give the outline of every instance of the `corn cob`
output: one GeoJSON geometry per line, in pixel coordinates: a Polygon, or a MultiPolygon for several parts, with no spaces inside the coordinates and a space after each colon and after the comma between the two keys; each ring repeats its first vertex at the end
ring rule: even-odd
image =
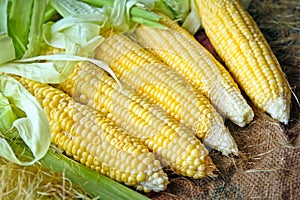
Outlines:
{"type": "Polygon", "coordinates": [[[196,0],[196,4],[198,8],[202,24],[210,40],[220,56],[224,61],[237,82],[249,97],[255,106],[267,112],[274,118],[287,125],[290,113],[290,101],[291,95],[288,83],[282,70],[280,65],[263,35],[252,18],[242,5],[240,1],[234,0],[214,0],[210,1],[202,0],[196,0]]]}
{"type": "Polygon", "coordinates": [[[97,112],[85,105],[74,102],[71,97],[59,90],[48,85],[36,82],[23,78],[17,78],[37,99],[40,103],[45,111],[49,121],[51,132],[51,142],[56,145],[76,160],[97,171],[111,178],[130,186],[135,186],[138,190],[142,190],[148,192],[152,190],[157,191],[161,191],[165,189],[168,182],[167,176],[163,171],[159,161],[155,159],[153,153],[149,152],[148,148],[142,144],[136,139],[132,137],[125,131],[117,127],[113,121],[106,118],[99,112],[97,112]]]}
{"type": "Polygon", "coordinates": [[[159,107],[151,105],[147,100],[142,98],[133,92],[124,88],[122,92],[118,91],[118,84],[112,78],[105,74],[103,70],[87,62],[82,62],[77,64],[72,74],[69,75],[66,81],[58,86],[71,95],[74,99],[90,106],[97,110],[101,110],[108,113],[107,117],[115,121],[118,125],[127,130],[135,137],[139,139],[162,160],[164,164],[170,166],[172,170],[179,174],[195,178],[199,178],[212,175],[215,167],[208,155],[208,152],[200,141],[191,133],[179,124],[166,115],[159,107]]]}
{"type": "Polygon", "coordinates": [[[223,154],[227,155],[230,153],[237,154],[237,147],[229,131],[224,125],[223,120],[210,103],[208,99],[201,94],[194,91],[192,87],[179,75],[174,71],[159,61],[150,53],[124,35],[109,32],[106,36],[106,40],[97,48],[95,57],[102,60],[110,65],[113,70],[121,81],[137,91],[141,95],[147,97],[152,104],[157,104],[163,108],[171,116],[176,120],[190,129],[194,130],[199,138],[203,139],[204,143],[215,149],[222,151],[223,154]],[[213,138],[223,138],[218,141],[213,138]]]}
{"type": "Polygon", "coordinates": [[[251,108],[241,94],[238,87],[226,69],[201,45],[195,40],[195,38],[182,28],[175,22],[165,17],[162,23],[168,27],[168,30],[158,29],[142,26],[135,31],[138,42],[158,57],[170,67],[180,74],[197,90],[206,95],[206,96],[218,111],[220,113],[225,117],[230,119],[231,121],[240,126],[244,126],[253,119],[254,114],[251,108]]]}

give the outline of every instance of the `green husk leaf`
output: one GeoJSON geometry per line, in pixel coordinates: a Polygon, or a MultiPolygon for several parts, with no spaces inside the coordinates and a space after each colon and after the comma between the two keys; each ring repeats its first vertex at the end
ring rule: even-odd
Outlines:
{"type": "Polygon", "coordinates": [[[131,17],[132,21],[143,24],[147,26],[153,27],[156,28],[164,29],[168,29],[168,27],[160,23],[154,21],[148,20],[144,18],[136,17],[132,17],[132,19],[131,17]]]}
{"type": "MultiPolygon", "coordinates": [[[[175,19],[174,13],[172,11],[168,5],[166,5],[165,1],[157,0],[159,1],[155,1],[154,11],[158,12],[163,14],[171,19],[175,19]]],[[[140,0],[140,1],[144,3],[144,0],[140,0]]]]}
{"type": "Polygon", "coordinates": [[[144,200],[148,199],[147,197],[132,190],[121,184],[116,182],[111,179],[100,174],[82,165],[77,162],[66,157],[61,154],[56,152],[50,151],[48,155],[41,161],[43,165],[50,169],[61,173],[64,172],[69,179],[75,184],[79,185],[93,197],[99,197],[104,200],[116,199],[125,200],[139,199],[144,200]]]}
{"type": "MultiPolygon", "coordinates": [[[[107,200],[113,199],[116,200],[129,200],[136,199],[145,200],[149,200],[146,196],[134,191],[127,187],[109,178],[104,176],[89,168],[69,158],[62,154],[62,152],[58,151],[56,147],[51,146],[49,150],[45,156],[40,161],[41,165],[49,170],[60,173],[64,173],[67,178],[75,185],[81,187],[91,198],[107,200]]],[[[27,149],[23,147],[22,143],[13,142],[15,143],[11,143],[13,149],[24,156],[30,157],[30,154],[27,149]]]]}
{"type": "Polygon", "coordinates": [[[16,56],[17,58],[21,58],[23,54],[24,54],[26,50],[26,46],[28,43],[28,37],[30,28],[31,18],[32,9],[34,0],[28,0],[24,1],[16,0],[11,0],[11,9],[9,14],[8,29],[9,36],[13,39],[16,52],[16,56]]]}
{"type": "Polygon", "coordinates": [[[136,2],[135,0],[120,0],[118,1],[114,1],[113,7],[112,7],[108,22],[107,21],[107,26],[109,27],[113,27],[118,30],[121,31],[125,31],[129,30],[132,25],[131,26],[130,14],[129,12],[133,5],[134,6],[136,2]]]}
{"type": "Polygon", "coordinates": [[[186,17],[184,19],[182,23],[182,27],[192,34],[193,35],[200,29],[201,25],[200,18],[198,14],[198,10],[197,9],[194,1],[192,0],[190,2],[190,11],[186,17]]]}
{"type": "Polygon", "coordinates": [[[89,4],[92,5],[99,7],[103,7],[105,6],[112,7],[114,3],[114,0],[100,0],[102,1],[96,0],[81,0],[81,1],[89,4]]]}
{"type": "MultiPolygon", "coordinates": [[[[120,31],[126,31],[135,25],[131,23],[134,22],[133,18],[143,18],[139,23],[147,22],[148,24],[152,25],[156,25],[156,23],[148,23],[150,21],[157,22],[163,19],[155,13],[150,11],[155,7],[156,0],[143,0],[145,1],[137,0],[124,0],[120,1],[108,0],[99,1],[95,0],[82,0],[82,1],[94,6],[105,8],[109,11],[109,17],[110,21],[105,25],[108,27],[113,27],[120,31]]],[[[163,7],[166,9],[168,7],[163,7]]],[[[170,12],[167,13],[170,14],[170,12]]]]}
{"type": "Polygon", "coordinates": [[[8,23],[11,27],[11,31],[16,35],[14,36],[18,37],[23,44],[27,44],[28,42],[28,38],[30,27],[31,20],[31,16],[34,0],[28,0],[24,1],[16,0],[11,0],[12,4],[10,13],[9,14],[9,21],[8,23]]]}
{"type": "Polygon", "coordinates": [[[57,54],[51,55],[39,56],[25,59],[0,65],[0,71],[7,73],[18,75],[29,79],[44,83],[49,83],[56,84],[60,83],[66,79],[68,75],[72,72],[74,65],[66,65],[69,61],[73,62],[84,61],[90,62],[101,68],[106,71],[116,80],[122,90],[121,84],[114,73],[107,64],[102,61],[90,58],[66,54],[57,54]],[[53,61],[51,62],[35,62],[40,60],[47,61],[53,61]]]}
{"type": "Polygon", "coordinates": [[[71,54],[88,57],[93,54],[95,49],[104,39],[99,33],[102,25],[104,24],[107,19],[106,15],[98,13],[99,14],[84,14],[70,15],[60,20],[55,23],[48,23],[44,25],[44,39],[47,44],[54,47],[59,48],[65,49],[67,54],[71,54]]]}
{"type": "MultiPolygon", "coordinates": [[[[94,51],[99,44],[105,39],[99,35],[101,27],[107,23],[108,19],[107,15],[108,11],[106,9],[98,8],[94,7],[82,2],[78,2],[73,0],[61,1],[56,0],[52,0],[51,5],[58,10],[58,12],[65,17],[55,23],[49,23],[45,24],[44,29],[44,39],[46,43],[50,46],[58,48],[65,49],[65,53],[71,55],[76,55],[84,57],[91,57],[94,53],[94,51]]],[[[68,62],[63,65],[67,70],[68,74],[71,70],[75,63],[68,62]]],[[[117,81],[120,84],[113,72],[105,64],[105,68],[117,81]]],[[[104,66],[102,63],[100,65],[104,66]]]]}
{"type": "Polygon", "coordinates": [[[54,62],[38,63],[40,62],[32,63],[27,63],[11,62],[3,65],[0,65],[0,71],[11,74],[13,74],[44,83],[59,83],[65,80],[67,76],[67,72],[66,74],[60,72],[58,68],[54,62]]]}
{"type": "MultiPolygon", "coordinates": [[[[39,103],[37,101],[19,82],[12,78],[4,74],[0,74],[0,90],[6,98],[10,98],[10,103],[15,106],[22,110],[26,113],[26,117],[15,119],[10,129],[10,130],[14,132],[14,135],[18,135],[24,142],[30,150],[33,156],[32,160],[26,161],[21,161],[15,154],[13,150],[9,144],[6,138],[0,138],[0,155],[10,161],[20,165],[26,165],[24,166],[32,165],[43,157],[44,157],[49,148],[51,139],[49,123],[45,114],[39,103]]],[[[9,135],[4,135],[4,137],[9,137],[9,135]]]]}
{"type": "Polygon", "coordinates": [[[173,11],[175,18],[176,19],[182,22],[183,22],[188,15],[191,9],[191,7],[190,0],[164,0],[164,1],[173,11]]]}
{"type": "Polygon", "coordinates": [[[0,92],[0,135],[4,135],[5,131],[6,132],[12,127],[13,123],[17,118],[16,114],[14,113],[11,105],[7,98],[5,97],[1,91],[0,92]]]}
{"type": "MultiPolygon", "coordinates": [[[[134,5],[129,9],[130,17],[141,17],[145,19],[156,21],[158,21],[162,19],[160,16],[153,12],[148,11],[151,10],[152,10],[157,2],[156,0],[137,0],[137,3],[134,5]]],[[[100,1],[96,0],[82,0],[82,1],[94,6],[101,7],[111,7],[111,9],[114,5],[115,0],[104,0],[100,1]]]]}
{"type": "Polygon", "coordinates": [[[51,0],[50,2],[54,9],[55,8],[61,16],[66,17],[70,15],[87,14],[98,14],[102,15],[105,14],[106,10],[103,8],[96,7],[80,1],[70,0],[63,0],[65,1],[57,0],[51,0]]]}
{"type": "Polygon", "coordinates": [[[7,33],[0,33],[0,47],[1,45],[0,52],[0,65],[7,62],[14,60],[16,58],[15,55],[15,50],[12,38],[9,37],[7,33]]]}
{"type": "Polygon", "coordinates": [[[201,24],[197,9],[195,5],[195,4],[194,0],[183,0],[185,1],[177,0],[164,0],[166,1],[159,0],[158,2],[161,4],[166,4],[167,9],[155,8],[157,11],[165,15],[169,16],[168,12],[171,12],[173,16],[172,15],[171,19],[175,20],[185,29],[192,34],[195,34],[197,30],[198,31],[201,26],[201,24]]]}
{"type": "Polygon", "coordinates": [[[131,17],[138,17],[153,21],[155,21],[156,22],[161,20],[163,18],[157,14],[153,12],[146,11],[141,8],[134,6],[130,9],[130,13],[131,17]]]}
{"type": "Polygon", "coordinates": [[[47,0],[34,0],[31,19],[30,29],[28,37],[28,42],[27,49],[22,57],[22,58],[26,58],[31,57],[38,55],[39,50],[39,46],[41,42],[42,36],[42,29],[43,19],[45,12],[47,0]]]}
{"type": "Polygon", "coordinates": [[[14,45],[16,58],[21,58],[24,54],[26,50],[26,45],[24,45],[20,39],[14,34],[16,33],[11,32],[11,27],[10,25],[8,26],[9,30],[9,34],[13,41],[13,43],[14,45]]]}
{"type": "Polygon", "coordinates": [[[0,64],[7,62],[8,62],[15,59],[15,50],[12,38],[8,35],[8,30],[9,32],[8,25],[8,21],[9,5],[9,1],[7,0],[0,0],[0,47],[1,45],[0,52],[0,64]]]}
{"type": "Polygon", "coordinates": [[[8,33],[8,23],[7,25],[8,17],[8,0],[0,0],[0,33],[8,33]]]}
{"type": "Polygon", "coordinates": [[[43,22],[47,22],[52,19],[52,17],[58,13],[56,9],[51,6],[52,5],[47,4],[45,11],[44,17],[43,18],[43,22]]]}

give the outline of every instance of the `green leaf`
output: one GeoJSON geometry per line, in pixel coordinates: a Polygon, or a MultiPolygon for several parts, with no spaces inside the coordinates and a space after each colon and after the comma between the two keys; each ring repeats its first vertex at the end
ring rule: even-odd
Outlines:
{"type": "Polygon", "coordinates": [[[191,8],[190,1],[191,0],[164,0],[164,1],[168,6],[168,7],[172,9],[175,17],[175,19],[180,20],[182,22],[183,22],[189,13],[191,8]]]}
{"type": "Polygon", "coordinates": [[[9,36],[12,38],[15,50],[15,54],[16,58],[21,58],[25,52],[26,50],[26,44],[25,46],[17,35],[15,35],[15,33],[11,31],[11,27],[10,23],[8,27],[9,31],[9,36]]]}
{"type": "Polygon", "coordinates": [[[45,83],[59,83],[65,80],[67,75],[63,74],[58,70],[56,65],[52,62],[41,63],[37,62],[33,63],[27,63],[12,62],[1,65],[0,66],[0,71],[3,72],[17,75],[33,80],[45,83]]]}
{"type": "MultiPolygon", "coordinates": [[[[69,158],[64,155],[53,146],[51,146],[49,150],[45,156],[40,161],[41,165],[49,170],[64,174],[73,184],[82,188],[92,198],[104,200],[112,200],[110,199],[119,200],[149,200],[149,198],[109,178],[85,166],[80,163],[73,160],[69,158]]],[[[24,155],[22,156],[30,157],[30,155],[26,148],[24,148],[20,142],[15,142],[11,144],[14,150],[18,153],[24,155]]]]}
{"type": "MultiPolygon", "coordinates": [[[[157,14],[153,12],[149,12],[149,11],[143,9],[144,7],[141,8],[136,6],[133,6],[130,10],[131,19],[133,17],[138,17],[153,21],[157,22],[161,20],[163,18],[157,14]]],[[[148,7],[147,9],[149,9],[148,7]]]]}
{"type": "Polygon", "coordinates": [[[130,18],[132,19],[132,21],[143,24],[144,25],[149,26],[154,28],[167,29],[168,29],[168,27],[160,23],[154,21],[148,20],[144,18],[134,17],[130,18]]]}
{"type": "Polygon", "coordinates": [[[116,81],[119,85],[121,90],[122,88],[121,84],[112,70],[107,64],[102,61],[90,58],[66,54],[57,54],[55,55],[51,55],[39,56],[16,61],[16,62],[7,63],[0,66],[0,71],[7,73],[18,75],[26,78],[44,83],[60,83],[66,79],[69,74],[73,71],[74,66],[70,65],[66,65],[69,61],[74,62],[85,61],[90,62],[94,64],[109,73],[116,81]],[[53,61],[51,62],[35,62],[40,60],[47,61],[53,61]]]}
{"type": "Polygon", "coordinates": [[[9,15],[8,23],[9,31],[8,29],[9,36],[13,39],[16,51],[16,55],[18,59],[19,58],[24,54],[26,50],[26,46],[28,43],[28,37],[30,29],[31,17],[33,5],[34,0],[28,0],[24,1],[20,0],[10,0],[11,4],[11,9],[9,15]]]}
{"type": "MultiPolygon", "coordinates": [[[[169,16],[171,19],[175,20],[185,29],[192,34],[195,34],[197,30],[201,27],[200,19],[199,17],[197,8],[196,8],[194,0],[168,0],[162,1],[164,0],[158,0],[154,9],[160,12],[165,15],[169,16]],[[160,6],[166,4],[164,9],[160,7],[160,6]]],[[[145,0],[141,0],[142,2],[145,0]]]]}
{"type": "Polygon", "coordinates": [[[186,17],[184,19],[181,26],[193,35],[200,29],[201,25],[200,19],[197,8],[196,7],[195,2],[192,0],[190,3],[190,11],[186,17]]]}
{"type": "MultiPolygon", "coordinates": [[[[147,23],[147,25],[153,25],[157,26],[158,21],[162,19],[162,17],[155,13],[150,11],[154,8],[156,4],[164,8],[167,8],[165,4],[161,3],[157,4],[157,0],[123,0],[119,1],[109,0],[82,0],[82,1],[94,6],[101,7],[107,9],[109,18],[110,19],[106,26],[115,28],[120,31],[126,31],[135,26],[131,22],[147,23]],[[134,20],[138,18],[140,20],[134,20]]],[[[171,12],[167,12],[169,17],[169,14],[173,15],[171,12]]]]}
{"type": "Polygon", "coordinates": [[[8,0],[0,0],[0,48],[0,64],[10,61],[15,59],[15,51],[14,44],[12,39],[8,34],[8,24],[9,2],[8,0]]]}
{"type": "Polygon", "coordinates": [[[95,6],[102,7],[107,6],[112,7],[114,3],[114,0],[100,0],[102,1],[96,0],[80,0],[82,1],[95,6]]]}
{"type": "Polygon", "coordinates": [[[8,0],[0,0],[0,33],[8,33],[8,27],[7,23],[8,19],[8,0]]]}
{"type": "Polygon", "coordinates": [[[88,168],[77,162],[66,157],[59,153],[53,151],[49,151],[49,156],[47,156],[41,161],[44,166],[46,166],[52,170],[62,173],[65,173],[68,178],[75,184],[79,185],[93,197],[100,197],[100,199],[108,200],[112,199],[132,200],[132,199],[147,200],[148,198],[139,193],[132,190],[121,184],[116,182],[111,179],[100,174],[88,168]]]}
{"type": "Polygon", "coordinates": [[[89,55],[93,55],[95,48],[105,39],[99,35],[100,29],[107,19],[107,16],[99,13],[100,14],[84,14],[70,15],[60,20],[55,23],[48,23],[44,25],[44,40],[48,45],[53,47],[65,49],[67,54],[71,54],[88,57],[89,55]]]}
{"type": "Polygon", "coordinates": [[[52,19],[52,17],[58,13],[56,9],[54,9],[51,5],[47,4],[45,12],[43,19],[43,22],[47,22],[52,19]]]}
{"type": "Polygon", "coordinates": [[[9,37],[7,33],[0,33],[0,47],[1,45],[0,52],[0,65],[7,62],[14,60],[16,58],[15,55],[15,50],[12,38],[9,37]]]}
{"type": "MultiPolygon", "coordinates": [[[[153,10],[154,8],[154,11],[164,14],[164,15],[169,17],[171,19],[175,19],[174,13],[172,11],[168,5],[166,5],[165,1],[164,1],[159,0],[155,1],[155,4],[153,10]]],[[[139,0],[143,2],[146,0],[139,0]]]]}
{"type": "Polygon", "coordinates": [[[10,99],[10,103],[15,106],[22,110],[26,113],[26,117],[16,119],[13,123],[11,128],[15,128],[20,137],[29,148],[34,158],[29,161],[22,161],[18,159],[13,150],[5,138],[0,138],[0,156],[4,157],[10,161],[20,165],[31,165],[39,160],[44,157],[48,150],[49,149],[51,137],[49,124],[46,115],[38,102],[19,82],[12,78],[4,74],[0,74],[0,90],[4,96],[10,99]]]}
{"type": "Polygon", "coordinates": [[[13,123],[17,118],[16,114],[14,113],[11,105],[7,98],[5,97],[1,91],[0,92],[0,135],[4,135],[5,133],[6,132],[11,128],[13,123]]]}
{"type": "Polygon", "coordinates": [[[136,1],[134,0],[120,0],[118,1],[114,1],[114,2],[109,19],[108,24],[106,24],[110,27],[113,27],[120,31],[125,31],[129,30],[131,25],[130,20],[130,14],[129,12],[131,8],[135,5],[136,1]]]}
{"type": "Polygon", "coordinates": [[[65,1],[57,0],[51,0],[50,2],[53,7],[58,11],[58,13],[64,17],[66,17],[70,15],[87,14],[101,14],[101,15],[105,14],[106,10],[102,8],[92,6],[83,2],[74,0],[63,0],[65,1]]]}
{"type": "Polygon", "coordinates": [[[30,31],[29,30],[28,41],[27,49],[25,52],[22,58],[32,57],[38,55],[39,50],[39,46],[41,42],[42,34],[42,29],[43,19],[45,12],[47,2],[46,1],[48,0],[34,0],[33,8],[32,12],[33,11],[31,18],[30,31]]]}

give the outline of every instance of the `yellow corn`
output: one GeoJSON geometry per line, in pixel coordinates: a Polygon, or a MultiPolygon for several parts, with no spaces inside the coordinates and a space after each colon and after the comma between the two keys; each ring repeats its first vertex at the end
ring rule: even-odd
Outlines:
{"type": "Polygon", "coordinates": [[[288,83],[275,56],[263,35],[252,18],[242,5],[240,1],[234,0],[214,0],[210,1],[204,0],[196,0],[196,4],[198,8],[202,24],[211,42],[221,57],[224,61],[237,82],[257,107],[267,112],[274,118],[284,123],[288,123],[290,112],[290,101],[291,95],[288,83]]]}
{"type": "Polygon", "coordinates": [[[153,28],[142,26],[135,31],[138,42],[158,57],[174,70],[180,74],[196,89],[205,95],[215,107],[218,112],[239,126],[243,126],[248,123],[253,119],[254,114],[251,108],[241,94],[238,87],[226,69],[202,46],[195,39],[195,38],[182,28],[175,22],[165,16],[165,20],[161,22],[168,27],[168,30],[153,28]]]}
{"type": "Polygon", "coordinates": [[[71,97],[59,90],[48,85],[36,82],[23,78],[17,79],[35,96],[42,106],[48,118],[51,131],[51,142],[65,151],[67,155],[71,156],[76,160],[97,171],[111,178],[130,186],[135,186],[138,190],[142,190],[146,192],[152,191],[161,191],[166,189],[168,181],[167,175],[163,171],[159,161],[155,159],[153,153],[149,152],[148,148],[123,130],[116,127],[115,122],[106,118],[99,112],[97,112],[85,105],[74,102],[71,97]]]}
{"type": "Polygon", "coordinates": [[[210,103],[208,99],[199,93],[195,92],[193,88],[179,75],[174,71],[159,61],[150,53],[143,48],[132,41],[124,35],[107,32],[105,35],[107,39],[97,48],[95,57],[109,64],[120,80],[128,85],[135,90],[141,95],[146,96],[150,100],[152,104],[157,104],[163,108],[170,115],[176,120],[187,127],[194,130],[199,138],[203,139],[203,141],[211,147],[220,150],[226,155],[230,153],[237,154],[237,147],[227,128],[224,125],[223,120],[210,103]],[[216,141],[214,138],[220,138],[216,141]]]}
{"type": "Polygon", "coordinates": [[[215,167],[208,155],[208,152],[200,141],[190,132],[173,120],[158,107],[150,104],[147,100],[142,98],[133,92],[124,88],[122,92],[118,91],[118,84],[112,78],[105,74],[103,70],[87,62],[82,62],[77,64],[72,74],[70,74],[66,81],[62,83],[59,87],[71,95],[75,99],[94,108],[94,109],[108,111],[107,117],[117,122],[118,125],[127,130],[135,137],[139,139],[161,159],[165,165],[170,166],[172,170],[179,174],[196,178],[200,178],[206,176],[211,175],[215,167]]]}

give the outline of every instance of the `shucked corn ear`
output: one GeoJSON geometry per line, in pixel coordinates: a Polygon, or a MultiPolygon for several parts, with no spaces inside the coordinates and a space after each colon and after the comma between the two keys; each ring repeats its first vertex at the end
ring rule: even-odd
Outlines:
{"type": "Polygon", "coordinates": [[[87,166],[113,179],[131,186],[135,186],[140,190],[147,192],[152,190],[159,191],[165,190],[168,182],[167,176],[163,171],[159,161],[155,159],[153,153],[149,152],[148,148],[121,129],[117,127],[113,121],[106,118],[99,112],[97,112],[85,105],[74,102],[72,98],[58,89],[52,87],[48,85],[36,82],[23,78],[17,79],[35,96],[42,106],[48,118],[51,131],[51,142],[65,151],[67,155],[71,156],[87,166]]]}
{"type": "Polygon", "coordinates": [[[142,98],[137,94],[124,88],[120,93],[117,83],[101,69],[92,64],[86,62],[82,62],[77,64],[73,72],[59,87],[71,95],[75,99],[96,109],[106,112],[108,117],[116,121],[118,125],[127,130],[135,137],[139,139],[151,149],[165,164],[170,166],[176,173],[186,176],[197,178],[211,175],[215,168],[208,154],[208,152],[200,141],[195,136],[195,135],[187,130],[164,113],[160,107],[151,105],[147,100],[142,98]]]}
{"type": "Polygon", "coordinates": [[[150,53],[124,35],[110,32],[105,32],[106,40],[97,48],[95,57],[102,60],[110,65],[120,80],[139,92],[142,95],[146,95],[152,104],[157,104],[166,110],[177,121],[191,129],[194,129],[198,137],[203,139],[204,142],[212,148],[218,149],[226,155],[230,153],[237,154],[237,147],[229,131],[224,125],[223,120],[210,103],[208,99],[201,94],[196,92],[181,76],[158,60],[150,53]]]}
{"type": "Polygon", "coordinates": [[[170,29],[165,30],[141,26],[135,32],[139,43],[161,59],[163,61],[170,67],[183,76],[192,85],[199,91],[207,96],[211,102],[215,107],[224,117],[228,118],[237,125],[242,126],[250,122],[253,118],[254,114],[251,108],[241,94],[238,87],[226,69],[201,45],[195,40],[196,39],[174,21],[165,17],[165,20],[161,22],[170,29]]]}
{"type": "Polygon", "coordinates": [[[242,5],[240,1],[234,0],[214,0],[210,1],[204,0],[196,0],[196,4],[198,9],[202,24],[209,38],[219,55],[224,61],[237,82],[250,98],[255,106],[267,112],[274,118],[284,123],[288,123],[290,111],[290,97],[291,95],[288,83],[275,56],[272,51],[263,35],[252,18],[242,5]]]}

